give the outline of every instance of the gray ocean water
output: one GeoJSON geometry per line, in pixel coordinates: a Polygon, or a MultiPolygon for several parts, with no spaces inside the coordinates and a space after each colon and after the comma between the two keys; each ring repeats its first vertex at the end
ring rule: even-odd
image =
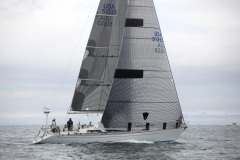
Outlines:
{"type": "Polygon", "coordinates": [[[45,159],[53,159],[51,160],[60,159],[68,160],[77,159],[91,159],[89,160],[98,159],[134,159],[143,160],[147,159],[152,160],[157,159],[168,160],[184,160],[189,159],[193,160],[198,159],[198,160],[207,159],[205,160],[213,159],[240,160],[240,126],[231,127],[223,126],[190,126],[182,135],[177,142],[161,144],[154,144],[146,142],[145,143],[133,140],[123,143],[101,143],[79,144],[42,144],[36,145],[32,144],[33,136],[37,133],[40,126],[1,126],[0,133],[0,160],[17,159],[45,159]]]}

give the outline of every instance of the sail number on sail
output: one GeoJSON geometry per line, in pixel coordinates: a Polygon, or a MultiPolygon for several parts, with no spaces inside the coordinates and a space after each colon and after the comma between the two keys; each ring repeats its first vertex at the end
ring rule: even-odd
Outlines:
{"type": "Polygon", "coordinates": [[[163,41],[161,32],[157,31],[154,31],[154,36],[152,38],[153,43],[154,42],[158,42],[158,46],[159,47],[155,48],[155,53],[164,53],[165,50],[162,48],[162,45],[163,41]]]}
{"type": "Polygon", "coordinates": [[[98,26],[110,26],[111,28],[113,21],[112,23],[112,18],[108,16],[101,16],[98,22],[98,26]]]}
{"type": "Polygon", "coordinates": [[[114,5],[115,4],[105,4],[103,5],[102,14],[116,15],[117,13],[117,11],[114,5]]]}
{"type": "Polygon", "coordinates": [[[158,42],[162,42],[163,41],[161,35],[161,33],[156,31],[155,30],[154,35],[152,39],[154,41],[158,42]]]}
{"type": "MultiPolygon", "coordinates": [[[[116,15],[117,13],[117,11],[114,4],[106,4],[104,3],[102,11],[102,14],[109,15],[116,15]]],[[[111,27],[113,23],[112,21],[112,17],[110,16],[101,16],[98,22],[98,26],[109,26],[111,27]]]]}

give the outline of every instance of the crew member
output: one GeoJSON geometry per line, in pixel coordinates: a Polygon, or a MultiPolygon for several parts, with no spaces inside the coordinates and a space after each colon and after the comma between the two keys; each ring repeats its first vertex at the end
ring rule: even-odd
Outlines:
{"type": "Polygon", "coordinates": [[[73,122],[70,117],[67,123],[68,131],[73,131],[73,122]]]}
{"type": "Polygon", "coordinates": [[[52,132],[56,133],[55,132],[57,131],[57,127],[55,118],[52,120],[52,124],[51,129],[52,127],[52,132]]]}

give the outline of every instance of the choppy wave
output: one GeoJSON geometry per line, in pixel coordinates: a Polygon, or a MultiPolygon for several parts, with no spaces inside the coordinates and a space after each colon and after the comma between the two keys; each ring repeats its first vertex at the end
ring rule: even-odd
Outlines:
{"type": "Polygon", "coordinates": [[[74,144],[48,144],[32,145],[33,135],[38,132],[39,126],[1,126],[0,135],[0,159],[28,159],[32,160],[47,159],[57,160],[62,159],[66,160],[71,159],[122,159],[137,159],[141,160],[150,159],[158,159],[171,160],[175,159],[180,160],[193,159],[209,159],[213,160],[224,159],[240,159],[239,149],[240,150],[240,139],[240,126],[238,126],[231,128],[224,126],[190,126],[175,143],[171,143],[157,144],[146,141],[139,141],[132,139],[133,140],[104,143],[74,144]]]}

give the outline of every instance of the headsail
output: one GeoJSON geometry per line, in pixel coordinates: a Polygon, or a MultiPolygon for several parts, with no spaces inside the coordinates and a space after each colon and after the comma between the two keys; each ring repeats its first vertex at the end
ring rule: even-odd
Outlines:
{"type": "Polygon", "coordinates": [[[182,118],[182,113],[178,97],[172,75],[165,47],[157,16],[153,0],[129,0],[122,47],[121,52],[112,87],[105,111],[102,118],[102,122],[105,128],[114,129],[126,129],[130,127],[143,129],[146,125],[146,129],[150,127],[161,128],[167,127],[174,128],[180,126],[182,118]]]}
{"type": "Polygon", "coordinates": [[[84,57],[78,78],[72,102],[71,108],[69,113],[90,112],[100,113],[104,111],[109,95],[112,85],[114,74],[119,57],[122,41],[123,35],[123,31],[126,17],[127,1],[123,0],[101,0],[98,9],[88,43],[86,49],[84,57]]]}

